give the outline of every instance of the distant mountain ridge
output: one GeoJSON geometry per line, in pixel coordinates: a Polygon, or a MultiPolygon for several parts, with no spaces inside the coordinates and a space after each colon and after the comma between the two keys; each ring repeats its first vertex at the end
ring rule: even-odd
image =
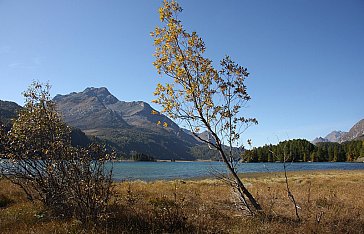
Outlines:
{"type": "Polygon", "coordinates": [[[355,139],[362,137],[364,134],[364,119],[363,119],[358,122],[351,128],[347,134],[345,134],[340,138],[341,142],[349,141],[355,139]]]}
{"type": "Polygon", "coordinates": [[[191,147],[203,144],[190,134],[185,131],[167,117],[161,114],[152,114],[152,112],[156,112],[148,103],[140,101],[129,102],[121,101],[111,94],[105,87],[99,88],[90,87],[79,93],[74,92],[66,95],[57,95],[53,99],[57,105],[57,107],[67,123],[72,126],[80,129],[88,135],[95,136],[112,142],[119,146],[119,149],[127,154],[136,150],[141,153],[147,154],[160,159],[183,159],[190,160],[195,159],[191,152],[191,147]],[[161,125],[157,125],[158,120],[162,123],[167,123],[167,128],[161,125]]]}
{"type": "MultiPolygon", "coordinates": [[[[73,127],[72,134],[72,139],[73,145],[79,145],[84,146],[92,142],[101,142],[127,156],[136,153],[143,153],[154,157],[157,159],[170,159],[193,160],[198,158],[205,159],[209,159],[216,156],[207,146],[196,138],[190,131],[181,128],[171,120],[165,116],[160,114],[152,114],[153,109],[147,102],[137,101],[130,102],[120,101],[105,88],[94,88],[90,87],[81,92],[75,92],[65,95],[55,95],[54,100],[60,113],[67,124],[73,127]],[[168,127],[163,127],[163,123],[167,123],[168,127]],[[161,125],[157,125],[158,120],[162,123],[161,125]]],[[[19,111],[24,108],[14,102],[4,101],[0,101],[0,122],[4,124],[9,131],[12,125],[12,120],[17,118],[19,111]]],[[[200,133],[204,135],[207,133],[200,133]]]]}
{"type": "Polygon", "coordinates": [[[320,142],[334,142],[341,143],[357,139],[362,139],[364,135],[364,119],[363,119],[354,124],[353,126],[349,131],[349,132],[338,131],[334,131],[330,133],[325,137],[324,138],[320,137],[316,138],[311,142],[315,144],[316,144],[320,142]]]}
{"type": "Polygon", "coordinates": [[[327,139],[322,137],[318,137],[311,141],[312,144],[316,144],[322,142],[331,142],[327,139]]]}
{"type": "MultiPolygon", "coordinates": [[[[65,121],[71,126],[82,130],[82,132],[74,129],[73,134],[75,139],[83,144],[87,144],[94,137],[103,140],[114,147],[120,152],[129,155],[135,152],[146,154],[152,156],[157,159],[170,159],[193,160],[197,158],[209,159],[218,157],[203,143],[189,131],[181,128],[169,118],[161,114],[151,114],[156,111],[147,103],[142,101],[137,101],[129,102],[121,101],[110,93],[105,87],[98,88],[90,87],[81,92],[75,92],[65,95],[57,95],[53,99],[57,105],[58,110],[62,115],[65,121]],[[158,121],[168,124],[168,126],[157,125],[158,121]],[[83,133],[87,133],[86,137],[83,133]]],[[[317,138],[311,142],[315,144],[321,142],[336,142],[340,143],[357,139],[364,139],[364,118],[353,126],[348,132],[338,131],[333,131],[325,137],[317,138]]],[[[0,120],[9,130],[11,126],[11,119],[17,118],[17,112],[23,108],[14,102],[0,101],[0,120]]],[[[201,132],[199,135],[202,139],[211,140],[211,133],[205,132],[201,132]]]]}
{"type": "Polygon", "coordinates": [[[339,131],[332,131],[332,132],[328,134],[325,138],[326,139],[330,142],[340,142],[343,136],[349,132],[339,131]]]}

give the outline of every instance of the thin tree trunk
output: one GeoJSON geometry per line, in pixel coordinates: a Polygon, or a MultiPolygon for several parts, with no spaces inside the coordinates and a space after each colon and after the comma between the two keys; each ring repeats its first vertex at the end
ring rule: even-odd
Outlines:
{"type": "Polygon", "coordinates": [[[239,177],[236,172],[230,164],[220,144],[218,145],[218,149],[223,160],[226,165],[233,176],[238,186],[246,197],[247,197],[255,209],[257,211],[260,213],[264,212],[263,211],[262,207],[260,205],[253,196],[244,185],[240,178],[239,177]]]}
{"type": "MultiPolygon", "coordinates": [[[[229,162],[223,150],[221,142],[219,138],[216,133],[212,131],[211,127],[206,120],[203,115],[201,111],[202,110],[199,110],[199,114],[202,121],[212,135],[216,142],[216,146],[215,144],[214,146],[219,152],[221,156],[229,171],[230,171],[234,178],[237,184],[238,188],[240,188],[244,195],[248,198],[250,202],[258,213],[263,213],[263,209],[253,196],[244,185],[234,169],[229,162]]],[[[197,105],[196,103],[195,101],[195,105],[197,105]]]]}

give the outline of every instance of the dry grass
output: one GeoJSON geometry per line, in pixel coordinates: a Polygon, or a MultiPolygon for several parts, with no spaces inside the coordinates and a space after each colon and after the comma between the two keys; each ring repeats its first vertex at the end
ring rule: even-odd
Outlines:
{"type": "Polygon", "coordinates": [[[0,195],[5,196],[12,201],[5,207],[0,209],[0,233],[97,233],[192,233],[364,233],[364,171],[324,171],[320,172],[289,172],[289,183],[300,209],[301,222],[296,221],[293,204],[289,201],[285,187],[283,174],[252,174],[244,175],[244,180],[252,192],[264,208],[266,213],[265,217],[247,217],[237,207],[230,187],[220,181],[212,179],[196,180],[157,181],[147,183],[140,181],[118,183],[114,185],[116,194],[108,222],[85,228],[81,223],[74,220],[55,220],[50,217],[39,204],[29,202],[19,188],[4,180],[0,180],[0,195]]]}

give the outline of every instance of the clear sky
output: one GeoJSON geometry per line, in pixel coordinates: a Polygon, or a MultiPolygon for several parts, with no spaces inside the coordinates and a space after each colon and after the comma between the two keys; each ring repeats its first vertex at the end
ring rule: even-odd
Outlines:
{"type": "MultiPolygon", "coordinates": [[[[258,119],[259,125],[253,126],[246,131],[244,138],[251,138],[255,146],[287,139],[304,138],[311,140],[318,136],[324,136],[333,130],[347,130],[364,116],[364,0],[249,0],[226,0],[222,1],[206,0],[179,0],[184,10],[180,18],[188,31],[196,31],[204,39],[207,49],[206,55],[216,63],[227,53],[238,63],[246,67],[251,74],[247,84],[252,100],[246,110],[247,115],[258,119]]],[[[104,86],[120,100],[130,101],[139,100],[150,102],[153,98],[153,92],[159,78],[152,64],[154,48],[152,39],[149,34],[159,22],[158,9],[162,0],[135,0],[131,1],[111,0],[65,0],[59,1],[37,0],[0,0],[0,99],[14,101],[22,105],[23,101],[21,94],[34,79],[51,82],[53,95],[81,91],[90,86],[97,87],[104,86]]]]}

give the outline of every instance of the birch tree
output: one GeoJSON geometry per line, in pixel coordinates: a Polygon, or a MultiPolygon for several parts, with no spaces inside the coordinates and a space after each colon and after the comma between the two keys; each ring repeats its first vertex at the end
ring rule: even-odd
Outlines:
{"type": "Polygon", "coordinates": [[[155,52],[155,58],[154,65],[162,79],[168,80],[163,84],[159,82],[154,93],[156,98],[153,102],[159,104],[163,107],[162,112],[174,119],[178,119],[188,126],[195,136],[212,148],[218,151],[230,174],[230,178],[245,208],[252,214],[262,212],[262,208],[238,176],[236,162],[239,157],[233,149],[241,146],[241,134],[250,124],[257,124],[257,119],[244,117],[242,111],[247,102],[251,99],[247,92],[245,80],[249,75],[247,69],[234,62],[230,57],[226,56],[221,60],[219,70],[215,68],[211,60],[203,55],[206,49],[204,41],[194,32],[190,33],[186,31],[178,17],[183,10],[175,0],[169,1],[165,0],[159,11],[162,26],[156,28],[150,35],[154,38],[155,52]],[[203,130],[208,131],[209,139],[203,138],[198,134],[203,130]]]}

